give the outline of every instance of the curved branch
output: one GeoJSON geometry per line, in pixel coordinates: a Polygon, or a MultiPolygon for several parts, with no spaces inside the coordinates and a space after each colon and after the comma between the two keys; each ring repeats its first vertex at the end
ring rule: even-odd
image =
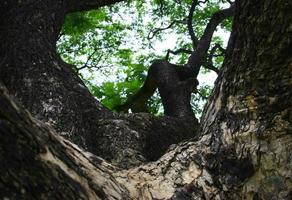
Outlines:
{"type": "Polygon", "coordinates": [[[206,61],[203,66],[208,69],[209,69],[217,73],[217,74],[219,73],[219,69],[217,68],[213,65],[213,60],[212,62],[213,57],[222,56],[225,54],[225,50],[224,48],[220,46],[221,45],[217,43],[217,45],[216,43],[212,49],[211,49],[208,57],[206,61]],[[221,51],[221,54],[215,54],[215,53],[217,49],[221,51]]]}
{"type": "Polygon", "coordinates": [[[171,22],[168,26],[159,28],[156,28],[150,32],[149,33],[147,37],[148,41],[149,40],[153,39],[156,34],[161,31],[169,29],[174,25],[177,23],[184,23],[184,20],[175,20],[171,22]]]}
{"type": "Polygon", "coordinates": [[[196,119],[191,107],[190,102],[191,97],[191,93],[196,92],[198,82],[194,76],[189,72],[190,68],[182,66],[175,65],[163,60],[157,60],[149,67],[147,78],[142,88],[125,103],[115,108],[118,111],[127,111],[130,107],[133,112],[147,112],[146,103],[147,99],[152,96],[157,87],[161,97],[165,115],[177,117],[189,117],[193,119],[196,119]]]}
{"type": "Polygon", "coordinates": [[[119,112],[128,112],[129,109],[131,109],[133,113],[140,112],[148,112],[146,105],[147,100],[152,96],[157,88],[157,84],[153,76],[148,74],[148,75],[143,85],[136,94],[129,98],[127,100],[124,104],[116,106],[114,109],[115,110],[119,112]]]}
{"type": "Polygon", "coordinates": [[[191,38],[193,45],[194,50],[197,45],[198,39],[195,35],[193,27],[193,25],[192,21],[194,12],[196,7],[199,3],[197,0],[193,0],[191,6],[189,13],[187,22],[189,34],[191,38]]]}
{"type": "MultiPolygon", "coordinates": [[[[192,53],[186,66],[177,66],[167,62],[168,61],[158,61],[153,63],[149,69],[146,81],[140,90],[135,95],[128,99],[126,103],[115,108],[118,111],[127,111],[131,108],[133,112],[147,112],[146,102],[149,97],[153,95],[154,91],[158,88],[165,111],[165,115],[174,116],[190,116],[194,117],[190,103],[191,93],[195,91],[198,84],[196,79],[200,68],[205,61],[213,34],[218,24],[228,17],[233,15],[233,6],[227,9],[221,10],[215,13],[208,24],[202,37],[198,42],[196,49],[196,52],[187,51],[182,49],[175,51],[168,50],[166,58],[168,59],[170,53],[192,53]]],[[[164,28],[156,29],[153,33],[152,37],[149,34],[147,39],[152,38],[158,31],[167,29],[174,25],[176,21],[173,21],[170,25],[164,28]]],[[[208,64],[207,67],[218,73],[220,71],[212,65],[208,64]]],[[[215,52],[218,47],[215,44],[216,49],[211,50],[215,52]]],[[[198,4],[202,2],[193,1],[198,4]]],[[[193,10],[189,13],[195,12],[193,10]]]]}
{"type": "Polygon", "coordinates": [[[180,48],[180,49],[173,51],[169,49],[167,52],[165,60],[168,60],[169,59],[169,55],[170,53],[176,55],[183,53],[187,54],[191,54],[193,52],[191,50],[180,48]]]}
{"type": "Polygon", "coordinates": [[[210,46],[211,41],[213,34],[215,31],[217,26],[224,20],[229,17],[233,16],[235,8],[234,4],[229,7],[229,8],[218,11],[214,13],[206,27],[203,35],[199,41],[195,51],[192,54],[189,58],[188,63],[187,61],[187,66],[192,68],[191,69],[195,76],[198,74],[201,66],[204,62],[206,58],[208,50],[210,46]]]}
{"type": "Polygon", "coordinates": [[[209,62],[204,63],[204,65],[203,66],[207,69],[211,70],[217,73],[218,75],[220,71],[220,70],[213,65],[213,63],[208,61],[209,62]]]}

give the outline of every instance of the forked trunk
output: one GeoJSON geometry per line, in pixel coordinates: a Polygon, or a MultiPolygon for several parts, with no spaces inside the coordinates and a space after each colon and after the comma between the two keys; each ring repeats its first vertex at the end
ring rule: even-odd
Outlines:
{"type": "Polygon", "coordinates": [[[83,9],[94,5],[96,3],[109,4],[120,0],[110,0],[102,2],[78,1],[74,5],[72,0],[55,0],[51,1],[45,0],[29,0],[27,1],[6,1],[0,5],[0,39],[1,43],[0,50],[0,80],[8,89],[11,95],[15,96],[22,104],[27,109],[38,119],[52,126],[58,133],[84,149],[122,166],[127,167],[140,164],[146,161],[158,159],[167,149],[170,145],[195,136],[198,125],[197,123],[191,124],[183,119],[172,119],[171,117],[153,118],[149,115],[117,116],[100,105],[90,93],[78,76],[72,71],[72,67],[62,61],[56,51],[56,42],[66,13],[79,8],[73,7],[80,5],[83,9]],[[167,128],[157,128],[157,124],[167,124],[167,128]],[[143,125],[139,121],[144,121],[143,125]]]}
{"type": "MultiPolygon", "coordinates": [[[[234,25],[224,65],[218,79],[212,96],[205,110],[201,126],[201,136],[198,140],[184,142],[171,149],[157,161],[126,170],[122,170],[111,165],[99,158],[80,150],[69,142],[58,136],[44,125],[33,119],[8,97],[2,86],[0,90],[0,160],[4,161],[0,166],[0,190],[4,199],[118,199],[232,199],[279,199],[288,200],[292,198],[292,133],[292,58],[291,51],[292,3],[287,0],[272,1],[268,0],[255,1],[251,0],[237,1],[234,25]]],[[[1,9],[1,16],[10,19],[11,23],[1,22],[1,39],[8,51],[4,51],[1,45],[1,77],[12,92],[16,95],[18,87],[26,88],[24,79],[15,79],[14,81],[22,80],[23,85],[12,87],[12,79],[3,75],[9,69],[17,75],[16,65],[30,70],[32,58],[22,50],[24,46],[15,44],[16,50],[7,44],[9,37],[19,39],[12,34],[8,35],[9,31],[21,33],[13,25],[12,14],[25,13],[23,9],[35,4],[29,4],[22,7],[1,9]],[[15,61],[5,52],[15,52],[15,61]],[[3,30],[4,25],[10,28],[3,30]]],[[[139,124],[136,117],[134,121],[129,117],[126,124],[123,116],[122,120],[118,117],[114,120],[108,119],[102,127],[119,135],[123,125],[139,124]]],[[[54,61],[48,61],[52,69],[58,70],[58,65],[54,68],[54,61]]],[[[42,56],[54,56],[49,49],[42,56]]],[[[145,118],[141,117],[140,126],[144,128],[145,118]]],[[[31,17],[23,16],[14,23],[31,17]]],[[[39,63],[40,67],[34,70],[41,70],[45,65],[39,63]]],[[[168,130],[162,123],[159,127],[168,130]]],[[[29,44],[29,39],[26,39],[25,43],[29,44]]],[[[140,135],[138,128],[136,134],[140,135]]],[[[29,73],[25,74],[27,79],[29,73]]]]}

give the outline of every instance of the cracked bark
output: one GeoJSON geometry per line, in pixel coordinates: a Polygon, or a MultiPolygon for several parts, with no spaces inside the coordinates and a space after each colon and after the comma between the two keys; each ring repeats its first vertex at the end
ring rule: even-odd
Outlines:
{"type": "MultiPolygon", "coordinates": [[[[189,140],[171,147],[159,160],[141,165],[127,170],[115,167],[104,160],[80,149],[68,141],[59,136],[50,128],[32,117],[8,95],[6,90],[1,86],[0,93],[0,160],[4,161],[0,167],[0,190],[3,198],[14,199],[288,199],[292,199],[292,162],[291,158],[292,138],[291,132],[292,128],[292,57],[290,52],[291,44],[292,5],[290,1],[284,0],[277,1],[265,0],[261,1],[243,0],[237,1],[234,26],[226,54],[226,58],[211,99],[205,109],[201,124],[200,137],[195,140],[189,140]]],[[[1,47],[1,69],[5,67],[2,57],[6,55],[1,47]]],[[[3,21],[1,21],[1,42],[3,38],[3,21]]],[[[9,92],[13,94],[13,87],[9,86],[9,92]]],[[[1,20],[5,10],[1,9],[1,20]]],[[[110,129],[118,126],[114,125],[106,127],[110,129]]],[[[139,119],[133,119],[129,126],[139,119]]],[[[1,71],[1,80],[5,77],[1,71]]],[[[16,48],[17,56],[21,55],[16,48]]],[[[114,120],[121,119],[118,115],[114,120]]],[[[9,78],[5,79],[6,86],[9,78]]],[[[5,47],[13,52],[12,48],[5,47]]],[[[141,116],[140,123],[144,122],[141,116]]]]}

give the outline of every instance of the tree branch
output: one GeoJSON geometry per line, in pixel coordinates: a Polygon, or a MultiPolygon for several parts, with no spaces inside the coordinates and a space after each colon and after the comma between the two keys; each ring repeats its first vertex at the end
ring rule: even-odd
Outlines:
{"type": "Polygon", "coordinates": [[[116,106],[114,109],[119,112],[128,112],[129,109],[131,109],[133,113],[138,112],[149,112],[146,106],[146,104],[147,100],[151,97],[157,88],[157,84],[155,80],[149,73],[143,85],[138,91],[138,92],[129,98],[127,100],[124,104],[116,106]]]}
{"type": "MultiPolygon", "coordinates": [[[[93,53],[89,55],[87,59],[87,60],[84,65],[76,69],[78,69],[78,71],[88,67],[88,64],[91,59],[94,55],[95,53],[96,55],[96,53],[98,49],[99,48],[95,48],[93,52],[91,52],[93,53]]],[[[102,55],[101,55],[98,60],[99,60],[99,62],[102,57],[102,55]]]]}
{"type": "Polygon", "coordinates": [[[169,55],[170,53],[176,55],[183,53],[187,54],[191,54],[193,52],[191,50],[180,48],[180,49],[173,51],[169,49],[167,52],[165,59],[166,60],[168,61],[169,57],[169,55]]]}
{"type": "Polygon", "coordinates": [[[87,11],[97,9],[101,7],[111,5],[125,0],[67,0],[68,8],[67,13],[78,12],[83,11],[87,11]]]}
{"type": "Polygon", "coordinates": [[[178,23],[184,23],[184,20],[175,20],[171,22],[168,26],[164,27],[156,28],[150,32],[149,33],[147,37],[148,41],[149,40],[153,39],[156,34],[161,31],[169,29],[175,24],[178,23]]]}
{"type": "Polygon", "coordinates": [[[217,74],[219,73],[219,69],[217,69],[213,64],[213,60],[212,62],[213,57],[222,56],[225,54],[225,50],[224,48],[220,46],[221,45],[217,43],[217,45],[216,43],[212,49],[211,49],[208,57],[206,61],[203,66],[206,68],[211,70],[217,73],[217,74]],[[217,49],[221,51],[222,53],[217,55],[217,53],[215,56],[215,53],[217,49]]]}
{"type": "Polygon", "coordinates": [[[235,8],[234,4],[232,4],[229,8],[221,10],[215,13],[214,13],[206,27],[203,35],[199,41],[195,51],[192,54],[189,58],[188,63],[187,61],[187,66],[192,68],[192,71],[196,77],[198,75],[201,66],[204,62],[206,58],[208,50],[210,46],[211,41],[214,31],[215,33],[216,28],[222,21],[231,16],[233,16],[235,8]]]}
{"type": "Polygon", "coordinates": [[[214,66],[212,62],[207,61],[206,64],[205,62],[203,66],[207,69],[211,70],[217,73],[218,75],[220,71],[220,70],[214,66]]]}
{"type": "Polygon", "coordinates": [[[193,16],[194,12],[197,5],[199,4],[197,0],[193,0],[191,6],[189,14],[187,20],[187,22],[189,34],[191,38],[193,45],[194,50],[197,44],[198,40],[198,39],[195,35],[193,27],[193,22],[192,24],[193,16]]]}

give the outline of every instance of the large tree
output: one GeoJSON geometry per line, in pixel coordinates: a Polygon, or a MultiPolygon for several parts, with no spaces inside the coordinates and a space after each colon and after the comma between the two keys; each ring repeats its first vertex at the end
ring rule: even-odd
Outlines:
{"type": "Polygon", "coordinates": [[[17,1],[2,1],[0,8],[0,36],[2,43],[0,47],[0,76],[1,80],[0,99],[0,130],[1,134],[0,157],[1,161],[0,192],[3,199],[171,199],[292,199],[291,121],[292,83],[291,29],[292,23],[291,2],[287,0],[272,1],[268,0],[255,1],[249,0],[236,1],[234,23],[223,67],[220,72],[212,95],[204,111],[199,130],[196,124],[189,124],[188,114],[178,114],[169,112],[170,116],[155,118],[147,114],[117,115],[103,108],[91,95],[75,73],[56,54],[56,41],[66,13],[97,8],[117,1],[53,1],[37,0],[17,1]],[[124,167],[140,165],[129,169],[122,169],[114,166],[93,154],[99,155],[124,167]],[[160,158],[168,145],[185,138],[196,137],[172,147],[160,158]],[[43,123],[32,117],[23,107],[28,109],[36,118],[53,126],[56,132],[43,123]],[[85,152],[72,143],[73,142],[94,153],[85,152]],[[158,159],[156,162],[140,163],[158,159]],[[12,96],[23,105],[16,103],[12,96]],[[128,165],[129,160],[135,162],[128,165]],[[65,136],[70,142],[59,135],[65,136]]]}
{"type": "Polygon", "coordinates": [[[101,106],[90,93],[70,65],[61,60],[56,51],[56,42],[66,14],[78,11],[93,9],[119,1],[113,1],[97,2],[85,1],[73,3],[69,1],[59,1],[48,3],[40,1],[19,2],[5,1],[1,6],[1,21],[1,57],[0,78],[11,94],[17,98],[35,117],[53,126],[57,132],[85,149],[109,160],[113,160],[118,163],[126,161],[129,156],[134,163],[157,158],[165,151],[168,146],[185,138],[190,138],[198,127],[196,123],[191,125],[183,119],[172,119],[168,117],[158,118],[152,118],[146,115],[140,115],[129,117],[121,116],[122,123],[118,120],[112,120],[120,117],[101,106]],[[170,124],[169,129],[161,128],[158,133],[156,124],[170,124]],[[23,10],[28,4],[30,9],[25,12],[23,10]],[[113,126],[120,132],[112,132],[113,126]],[[141,125],[140,120],[146,121],[141,125]],[[156,144],[151,143],[153,140],[156,144]]]}

